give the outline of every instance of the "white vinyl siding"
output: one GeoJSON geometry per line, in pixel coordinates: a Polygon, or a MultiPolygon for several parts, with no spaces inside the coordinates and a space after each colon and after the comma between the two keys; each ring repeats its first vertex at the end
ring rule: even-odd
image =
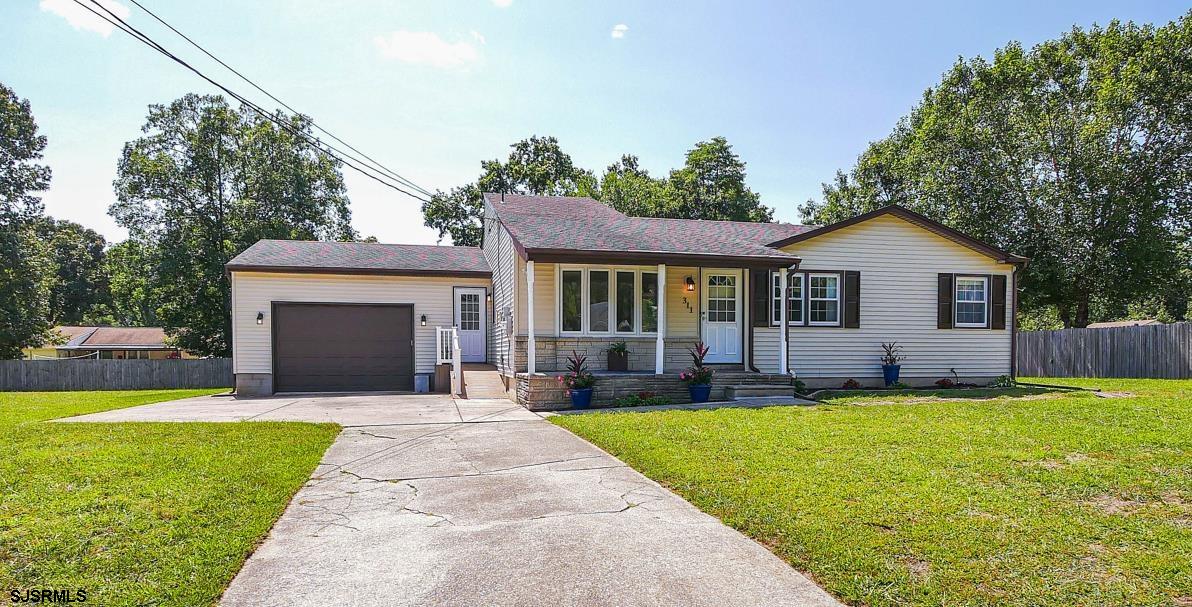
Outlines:
{"type": "Polygon", "coordinates": [[[489,340],[488,358],[490,362],[506,372],[512,369],[512,341],[509,337],[514,333],[516,298],[515,287],[516,256],[511,237],[505,228],[498,223],[492,206],[486,202],[485,237],[483,245],[483,253],[492,273],[491,301],[492,321],[488,324],[489,340]]]}
{"type": "Polygon", "coordinates": [[[454,318],[453,286],[490,287],[490,280],[481,278],[373,276],[236,272],[232,276],[233,291],[232,312],[234,373],[272,373],[272,302],[363,303],[409,303],[414,305],[415,355],[415,371],[419,373],[433,372],[436,361],[436,326],[452,326],[454,318]],[[256,324],[258,311],[266,315],[262,324],[256,324]],[[426,327],[419,322],[422,315],[427,315],[426,327]]]}
{"type": "MultiPolygon", "coordinates": [[[[907,358],[902,364],[902,377],[927,383],[950,375],[953,367],[959,376],[992,378],[1010,372],[1010,311],[1014,305],[1010,278],[1013,268],[898,218],[883,216],[783,248],[802,257],[805,269],[860,270],[860,328],[802,326],[789,332],[789,367],[802,378],[864,379],[880,377],[881,342],[895,341],[904,346],[907,358]],[[968,329],[961,331],[937,328],[938,273],[956,273],[962,275],[1005,275],[1007,284],[1006,330],[968,329]]],[[[757,327],[754,336],[754,362],[761,371],[776,372],[778,368],[778,327],[757,327]]],[[[837,296],[843,297],[843,284],[838,285],[837,296]]]]}

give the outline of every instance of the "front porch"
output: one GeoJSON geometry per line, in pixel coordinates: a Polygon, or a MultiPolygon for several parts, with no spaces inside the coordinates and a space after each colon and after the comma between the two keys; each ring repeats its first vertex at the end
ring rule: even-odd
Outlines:
{"type": "MultiPolygon", "coordinates": [[[[620,398],[646,392],[669,399],[673,403],[685,403],[690,402],[687,386],[679,379],[678,372],[659,374],[648,371],[617,372],[595,371],[596,381],[592,403],[597,406],[610,404],[620,398]]],[[[571,406],[569,396],[557,379],[557,373],[518,373],[515,378],[517,402],[534,411],[567,409],[571,406]]],[[[730,400],[733,396],[731,392],[750,386],[791,386],[788,396],[793,396],[792,378],[788,375],[768,374],[727,368],[716,371],[710,397],[712,401],[730,400]]]]}

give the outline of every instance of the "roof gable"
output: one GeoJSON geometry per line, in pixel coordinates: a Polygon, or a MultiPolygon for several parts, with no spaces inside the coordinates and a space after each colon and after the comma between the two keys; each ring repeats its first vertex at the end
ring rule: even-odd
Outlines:
{"type": "Polygon", "coordinates": [[[890,205],[838,222],[806,231],[769,243],[771,247],[782,248],[827,234],[876,218],[891,215],[993,259],[1000,263],[1025,264],[1028,258],[1014,254],[979,240],[927,217],[897,205],[890,205]]]}

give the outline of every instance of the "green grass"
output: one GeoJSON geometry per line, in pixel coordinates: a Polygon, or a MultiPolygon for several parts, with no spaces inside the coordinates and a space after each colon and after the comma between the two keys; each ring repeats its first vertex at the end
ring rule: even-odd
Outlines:
{"type": "Polygon", "coordinates": [[[1192,605],[1192,381],[1037,379],[1041,383],[1100,388],[1134,396],[1108,399],[1079,391],[1016,390],[1010,393],[844,394],[822,406],[557,416],[551,420],[590,440],[771,549],[847,603],[857,605],[1192,605]]]}
{"type": "Polygon", "coordinates": [[[0,590],[36,588],[86,588],[90,605],[212,605],[312,470],[339,430],[335,425],[261,422],[223,423],[49,423],[44,420],[216,392],[198,391],[0,393],[0,431],[5,439],[0,461],[0,590]]]}

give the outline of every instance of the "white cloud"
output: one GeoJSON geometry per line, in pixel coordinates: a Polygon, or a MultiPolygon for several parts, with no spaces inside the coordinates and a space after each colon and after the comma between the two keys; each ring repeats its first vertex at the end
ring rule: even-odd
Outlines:
{"type": "Polygon", "coordinates": [[[621,23],[614,26],[611,31],[611,37],[617,39],[624,38],[629,28],[626,24],[621,23]]]}
{"type": "MultiPolygon", "coordinates": [[[[63,18],[75,29],[95,32],[106,38],[115,30],[115,26],[71,0],[40,0],[39,6],[42,11],[51,12],[63,18]]],[[[130,13],[130,8],[113,0],[97,0],[102,6],[122,19],[127,19],[130,13]]],[[[104,11],[97,7],[92,7],[97,12],[111,18],[104,11]]]]}
{"type": "Polygon", "coordinates": [[[433,32],[415,32],[399,30],[384,36],[376,36],[373,41],[383,57],[413,64],[423,64],[441,68],[459,68],[480,60],[479,50],[470,43],[465,41],[448,43],[433,32]]]}
{"type": "Polygon", "coordinates": [[[492,3],[496,6],[502,8],[507,8],[512,4],[513,0],[492,0],[492,3]]]}

